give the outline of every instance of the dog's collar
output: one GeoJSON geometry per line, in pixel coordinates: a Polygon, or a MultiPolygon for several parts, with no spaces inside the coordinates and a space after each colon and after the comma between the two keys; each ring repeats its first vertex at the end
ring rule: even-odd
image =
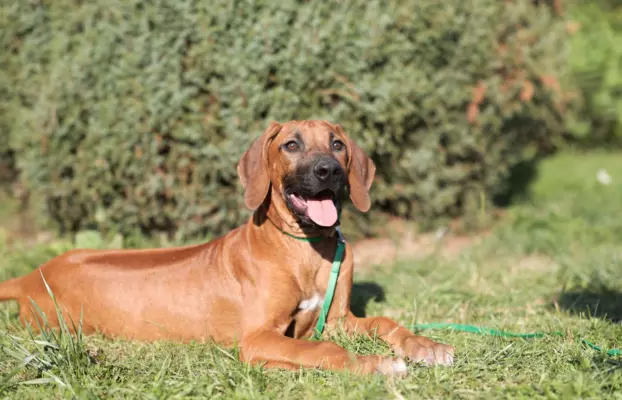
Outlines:
{"type": "MultiPolygon", "coordinates": [[[[277,226],[273,223],[274,226],[282,233],[290,237],[300,241],[311,242],[319,242],[325,240],[331,236],[319,236],[309,237],[297,236],[285,231],[277,226]]],[[[345,238],[342,233],[339,226],[335,227],[335,232],[337,236],[338,242],[345,242],[345,238]]]]}
{"type": "Polygon", "coordinates": [[[319,242],[327,238],[327,237],[323,236],[307,237],[297,236],[287,232],[278,227],[276,228],[284,234],[290,237],[301,241],[312,242],[319,242]]]}
{"type": "MultiPolygon", "coordinates": [[[[326,239],[331,236],[313,236],[315,237],[297,236],[286,231],[277,225],[270,217],[266,216],[266,219],[278,230],[285,235],[300,241],[310,242],[314,243],[315,242],[319,242],[326,239]]],[[[337,238],[341,238],[345,243],[345,239],[341,233],[339,226],[335,228],[337,234],[337,238]]],[[[337,216],[340,217],[340,211],[337,216]]]]}
{"type": "MultiPolygon", "coordinates": [[[[311,339],[316,340],[320,338],[323,332],[335,292],[340,271],[344,256],[346,244],[345,238],[341,232],[340,228],[338,225],[335,229],[337,236],[337,245],[326,292],[324,298],[324,302],[311,339]]],[[[323,236],[317,237],[302,237],[291,234],[281,229],[268,218],[279,231],[288,236],[301,241],[312,242],[318,242],[328,238],[323,236]]]]}

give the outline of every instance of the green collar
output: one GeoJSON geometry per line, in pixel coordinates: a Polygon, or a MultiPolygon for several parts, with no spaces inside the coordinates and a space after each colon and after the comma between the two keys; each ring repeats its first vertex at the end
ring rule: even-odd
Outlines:
{"type": "MultiPolygon", "coordinates": [[[[341,266],[345,250],[346,241],[341,232],[339,227],[336,227],[337,239],[337,246],[332,265],[331,272],[321,311],[313,333],[312,339],[316,340],[320,338],[323,332],[335,292],[341,266]]],[[[282,230],[277,227],[284,234],[295,239],[308,242],[318,242],[327,238],[325,237],[301,237],[293,235],[282,230]]]]}
{"type": "Polygon", "coordinates": [[[304,237],[296,236],[285,231],[277,227],[282,233],[288,236],[301,241],[312,242],[319,242],[325,239],[327,238],[322,236],[314,237],[304,237]]]}

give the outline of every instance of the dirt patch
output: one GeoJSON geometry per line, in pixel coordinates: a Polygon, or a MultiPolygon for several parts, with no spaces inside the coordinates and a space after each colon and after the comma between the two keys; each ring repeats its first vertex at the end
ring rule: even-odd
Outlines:
{"type": "Polygon", "coordinates": [[[526,271],[543,272],[550,271],[557,266],[556,262],[552,258],[542,255],[536,254],[532,254],[521,258],[516,262],[512,263],[511,273],[518,273],[522,271],[526,271]]]}
{"type": "Polygon", "coordinates": [[[393,233],[391,238],[383,238],[363,239],[352,244],[355,256],[356,268],[360,271],[375,265],[391,263],[404,259],[419,259],[434,255],[450,259],[454,259],[466,249],[476,244],[489,235],[489,231],[465,235],[451,233],[449,228],[430,233],[418,233],[415,226],[398,219],[394,219],[389,222],[390,228],[387,230],[393,233]]]}

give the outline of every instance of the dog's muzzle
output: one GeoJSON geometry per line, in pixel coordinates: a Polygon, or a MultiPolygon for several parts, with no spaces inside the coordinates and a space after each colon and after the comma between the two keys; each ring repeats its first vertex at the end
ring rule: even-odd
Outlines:
{"type": "Polygon", "coordinates": [[[290,210],[305,224],[326,227],[331,227],[337,225],[340,205],[339,200],[346,185],[345,172],[337,160],[329,156],[320,156],[310,163],[296,169],[295,173],[284,179],[285,196],[290,210]]]}

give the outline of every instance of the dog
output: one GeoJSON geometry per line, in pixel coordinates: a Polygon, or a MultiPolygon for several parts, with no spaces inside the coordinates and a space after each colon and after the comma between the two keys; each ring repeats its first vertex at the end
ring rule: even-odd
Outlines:
{"type": "Polygon", "coordinates": [[[18,300],[22,324],[33,324],[37,315],[32,309],[31,298],[45,314],[52,326],[58,325],[55,306],[45,285],[51,289],[62,311],[75,321],[82,316],[84,334],[99,332],[108,337],[120,337],[142,341],[212,341],[225,346],[238,345],[241,361],[266,367],[295,370],[301,367],[351,371],[362,374],[380,373],[390,375],[406,374],[404,358],[429,365],[452,365],[455,348],[416,335],[387,317],[357,318],[350,310],[350,298],[353,281],[353,252],[347,243],[332,303],[326,319],[326,330],[378,336],[392,347],[396,357],[356,355],[329,341],[308,340],[320,313],[338,240],[336,230],[343,201],[349,196],[354,206],[364,213],[372,206],[369,192],[376,170],[373,162],[339,125],[317,120],[281,122],[273,122],[242,156],[237,169],[244,191],[245,206],[254,212],[247,223],[208,243],[174,248],[130,250],[73,250],[52,259],[28,275],[3,282],[0,286],[0,300],[18,300]]]}

